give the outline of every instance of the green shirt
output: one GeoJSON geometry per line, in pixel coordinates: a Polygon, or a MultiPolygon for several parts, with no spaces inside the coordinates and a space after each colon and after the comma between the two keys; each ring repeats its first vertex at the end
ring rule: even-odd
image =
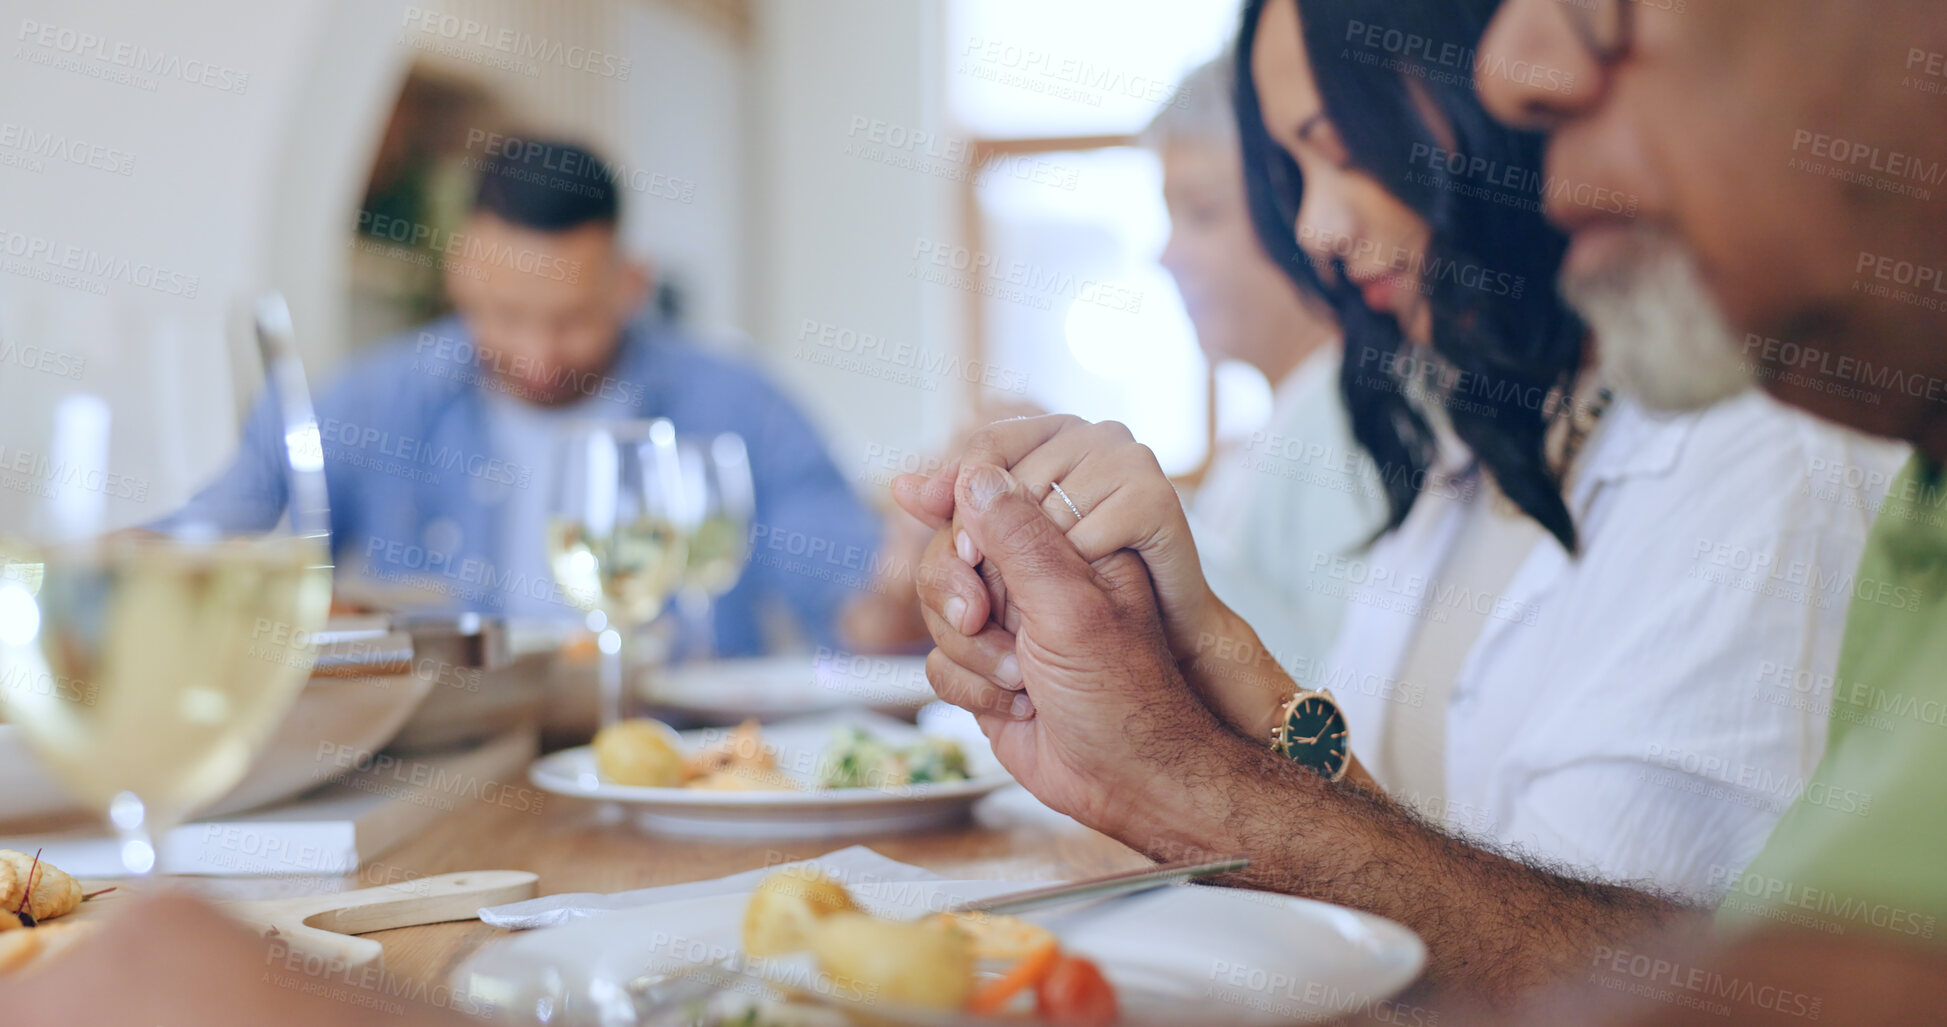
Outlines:
{"type": "Polygon", "coordinates": [[[1938,921],[1947,918],[1947,485],[1916,456],[1893,484],[1873,530],[1855,581],[1832,697],[1828,747],[1811,780],[1718,909],[1719,926],[1738,929],[1774,924],[1794,925],[1846,937],[1875,933],[1938,941],[1938,921]]]}

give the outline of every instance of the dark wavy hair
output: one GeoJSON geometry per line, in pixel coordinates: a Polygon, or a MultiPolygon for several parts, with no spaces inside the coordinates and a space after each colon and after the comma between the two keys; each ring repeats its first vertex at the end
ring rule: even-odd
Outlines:
{"type": "MultiPolygon", "coordinates": [[[[1475,51],[1501,0],[1298,0],[1306,48],[1326,111],[1356,165],[1432,226],[1421,283],[1432,317],[1432,349],[1444,365],[1429,394],[1444,405],[1455,432],[1507,496],[1573,553],[1577,531],[1546,451],[1548,434],[1582,368],[1587,329],[1554,289],[1567,240],[1542,215],[1544,139],[1504,127],[1487,114],[1474,88],[1475,51]],[[1461,155],[1459,170],[1443,155],[1461,155]]],[[[1346,338],[1340,384],[1355,438],[1372,456],[1388,497],[1388,531],[1403,523],[1436,456],[1435,436],[1408,388],[1413,349],[1394,318],[1371,311],[1336,257],[1329,282],[1298,243],[1295,227],[1304,185],[1298,166],[1267,133],[1253,76],[1253,50],[1266,0],[1246,0],[1237,48],[1236,109],[1242,138],[1249,203],[1258,234],[1272,257],[1300,286],[1323,294],[1339,314],[1346,338]]]]}

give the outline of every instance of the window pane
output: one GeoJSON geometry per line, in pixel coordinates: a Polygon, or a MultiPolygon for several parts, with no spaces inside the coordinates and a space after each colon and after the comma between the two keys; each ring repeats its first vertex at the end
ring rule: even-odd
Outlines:
{"type": "Polygon", "coordinates": [[[1207,369],[1172,281],[1155,260],[1169,232],[1157,163],[1149,152],[1134,147],[1004,158],[983,178],[978,194],[984,241],[979,252],[966,253],[963,269],[933,267],[935,280],[974,290],[981,295],[986,353],[990,364],[1026,382],[1025,399],[1050,411],[1122,421],[1155,452],[1167,473],[1184,474],[1200,468],[1208,449],[1207,369]]]}
{"type": "Polygon", "coordinates": [[[1224,446],[1246,440],[1252,433],[1262,430],[1269,421],[1275,398],[1272,386],[1256,368],[1239,361],[1225,361],[1215,369],[1215,389],[1218,415],[1216,427],[1218,447],[1221,453],[1224,446]]]}

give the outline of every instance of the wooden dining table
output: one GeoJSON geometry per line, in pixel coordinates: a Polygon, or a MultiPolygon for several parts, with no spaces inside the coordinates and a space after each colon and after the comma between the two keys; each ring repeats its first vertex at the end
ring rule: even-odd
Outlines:
{"type": "MultiPolygon", "coordinates": [[[[539,874],[538,895],[584,892],[606,893],[711,879],[774,864],[815,857],[856,843],[951,879],[1064,880],[1146,866],[1151,862],[1128,847],[1039,805],[1016,785],[976,806],[970,821],[921,833],[821,839],[708,840],[647,834],[612,804],[551,795],[538,813],[489,803],[466,803],[403,844],[368,861],[358,873],[339,877],[193,878],[191,887],[217,899],[268,899],[404,883],[430,875],[486,869],[526,870],[539,874]]],[[[386,974],[437,988],[473,951],[511,932],[473,920],[387,930],[367,935],[383,944],[386,974]]]]}

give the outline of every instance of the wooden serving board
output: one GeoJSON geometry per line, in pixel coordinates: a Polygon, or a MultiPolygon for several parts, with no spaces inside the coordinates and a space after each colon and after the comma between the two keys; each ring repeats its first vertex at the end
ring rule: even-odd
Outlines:
{"type": "Polygon", "coordinates": [[[483,870],[447,874],[354,891],[271,900],[223,903],[222,910],[268,937],[280,937],[297,950],[323,957],[351,970],[380,962],[384,953],[380,942],[355,935],[406,927],[475,919],[480,908],[533,898],[539,875],[527,871],[483,870]]]}

